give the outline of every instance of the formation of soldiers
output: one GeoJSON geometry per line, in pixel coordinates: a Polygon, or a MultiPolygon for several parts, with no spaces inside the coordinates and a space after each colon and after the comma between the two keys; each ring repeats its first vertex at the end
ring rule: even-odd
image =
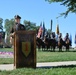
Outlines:
{"type": "MultiPolygon", "coordinates": [[[[44,35],[44,37],[41,37],[40,35],[42,31],[42,27],[39,31],[39,32],[36,38],[36,43],[39,49],[40,48],[41,48],[45,50],[46,48],[47,50],[50,49],[52,50],[52,48],[54,52],[57,46],[58,49],[59,47],[59,51],[62,51],[62,47],[65,46],[67,51],[68,51],[70,46],[71,46],[71,41],[69,37],[69,35],[67,32],[64,40],[62,37],[62,36],[61,32],[59,35],[57,35],[54,33],[44,35]]],[[[12,29],[10,31],[10,43],[13,44],[13,32],[21,30],[25,30],[25,26],[20,23],[20,21],[21,17],[19,15],[15,15],[14,19],[15,17],[15,24],[13,28],[12,26],[12,29]]],[[[0,38],[1,38],[1,37],[0,36],[0,38]]]]}
{"type": "Polygon", "coordinates": [[[45,49],[43,50],[48,49],[46,50],[50,49],[54,51],[55,51],[56,48],[59,48],[59,51],[62,51],[63,45],[66,49],[66,51],[68,51],[72,43],[69,37],[69,34],[67,32],[65,38],[63,40],[62,35],[62,33],[60,33],[60,34],[56,36],[56,35],[57,34],[53,33],[50,35],[47,34],[47,36],[46,34],[43,40],[42,37],[38,38],[38,36],[36,39],[38,48],[42,48],[42,50],[45,49]]]}

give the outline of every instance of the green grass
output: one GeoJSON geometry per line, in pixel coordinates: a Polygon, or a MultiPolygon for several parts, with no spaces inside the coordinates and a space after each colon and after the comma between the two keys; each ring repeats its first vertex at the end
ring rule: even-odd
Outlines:
{"type": "MultiPolygon", "coordinates": [[[[0,75],[76,75],[76,67],[71,68],[73,67],[69,67],[67,68],[38,68],[34,69],[28,68],[30,69],[24,68],[17,69],[10,71],[0,71],[0,75]]],[[[37,51],[36,55],[37,53],[37,62],[50,62],[63,61],[73,61],[74,60],[75,62],[76,58],[76,52],[45,52],[39,51],[41,52],[37,51]]],[[[13,60],[15,59],[11,58],[0,58],[0,64],[8,64],[13,63],[13,60]]],[[[13,49],[9,49],[5,48],[7,49],[0,49],[0,51],[12,51],[13,53],[13,49]]]]}
{"type": "Polygon", "coordinates": [[[9,52],[13,52],[13,48],[0,48],[0,51],[9,52]]]}
{"type": "MultiPolygon", "coordinates": [[[[36,52],[37,55],[36,54],[37,61],[38,62],[51,62],[64,61],[75,61],[76,59],[76,52],[47,52],[37,51],[37,54],[36,52]]],[[[12,64],[14,59],[12,58],[0,58],[0,64],[12,64]]],[[[8,49],[8,50],[6,48],[6,51],[13,51],[12,49],[8,49]]],[[[5,51],[4,49],[3,51],[5,51]]]]}
{"type": "Polygon", "coordinates": [[[14,59],[12,58],[0,58],[0,64],[13,64],[14,63],[14,59]]]}
{"type": "Polygon", "coordinates": [[[76,52],[37,52],[37,62],[50,62],[63,61],[75,61],[76,59],[76,52]]]}
{"type": "Polygon", "coordinates": [[[28,68],[30,69],[23,68],[10,71],[2,71],[1,70],[0,75],[76,75],[76,67],[72,68],[52,68],[48,69],[42,68],[44,69],[40,68],[36,69],[32,69],[28,68]]]}

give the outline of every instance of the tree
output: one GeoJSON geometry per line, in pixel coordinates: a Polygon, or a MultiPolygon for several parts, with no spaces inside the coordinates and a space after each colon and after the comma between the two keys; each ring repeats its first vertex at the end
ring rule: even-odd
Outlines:
{"type": "Polygon", "coordinates": [[[2,22],[3,24],[3,20],[4,19],[0,18],[0,32],[3,39],[5,36],[5,32],[3,31],[3,27],[2,22]]]}
{"type": "Polygon", "coordinates": [[[51,33],[51,29],[49,29],[47,30],[50,35],[51,33]]]}
{"type": "Polygon", "coordinates": [[[3,19],[1,17],[0,19],[0,32],[3,32],[3,27],[2,22],[3,24],[3,19]]]}
{"type": "Polygon", "coordinates": [[[12,46],[10,44],[10,31],[12,28],[15,22],[14,19],[10,19],[9,21],[9,19],[5,19],[4,27],[5,29],[5,40],[6,46],[10,46],[8,47],[12,46]]]}
{"type": "Polygon", "coordinates": [[[10,19],[6,19],[5,22],[4,26],[5,30],[5,31],[7,34],[8,36],[10,33],[10,31],[14,24],[14,19],[8,20],[10,19]]]}
{"type": "Polygon", "coordinates": [[[37,28],[36,27],[36,23],[31,22],[26,20],[24,20],[24,23],[26,30],[36,30],[37,28]]]}
{"type": "Polygon", "coordinates": [[[67,7],[67,12],[66,10],[63,14],[62,12],[61,15],[65,15],[65,18],[67,16],[69,12],[76,13],[76,0],[44,0],[47,1],[50,3],[55,2],[60,2],[61,4],[59,5],[63,5],[67,7]]]}

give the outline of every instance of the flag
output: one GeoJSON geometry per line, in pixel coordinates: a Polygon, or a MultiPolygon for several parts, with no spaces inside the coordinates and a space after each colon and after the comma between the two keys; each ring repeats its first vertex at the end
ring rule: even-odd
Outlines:
{"type": "Polygon", "coordinates": [[[51,20],[51,34],[52,32],[52,28],[53,20],[51,20]]]}
{"type": "Polygon", "coordinates": [[[76,43],[76,33],[75,35],[75,45],[76,43]]]}
{"type": "Polygon", "coordinates": [[[70,39],[72,45],[72,35],[70,33],[70,39]]]}
{"type": "Polygon", "coordinates": [[[45,33],[45,23],[43,22],[42,34],[42,39],[44,39],[45,33]]]}
{"type": "Polygon", "coordinates": [[[59,34],[59,25],[57,25],[56,30],[56,34],[60,35],[59,34]]]}
{"type": "Polygon", "coordinates": [[[40,26],[37,37],[40,38],[40,37],[42,33],[43,28],[42,27],[42,21],[40,25],[40,26]]]}

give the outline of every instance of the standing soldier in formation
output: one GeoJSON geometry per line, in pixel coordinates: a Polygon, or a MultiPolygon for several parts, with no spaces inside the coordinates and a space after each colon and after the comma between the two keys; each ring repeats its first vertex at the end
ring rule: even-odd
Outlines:
{"type": "Polygon", "coordinates": [[[67,32],[65,38],[66,47],[66,51],[70,50],[69,49],[70,42],[69,35],[67,32]]]}
{"type": "Polygon", "coordinates": [[[13,44],[13,36],[15,31],[25,30],[25,26],[20,23],[20,21],[21,17],[19,15],[15,15],[15,24],[10,31],[11,35],[10,33],[10,43],[13,44]]]}
{"type": "Polygon", "coordinates": [[[58,37],[58,43],[59,51],[62,51],[63,41],[62,37],[62,33],[60,33],[58,37]]]}

